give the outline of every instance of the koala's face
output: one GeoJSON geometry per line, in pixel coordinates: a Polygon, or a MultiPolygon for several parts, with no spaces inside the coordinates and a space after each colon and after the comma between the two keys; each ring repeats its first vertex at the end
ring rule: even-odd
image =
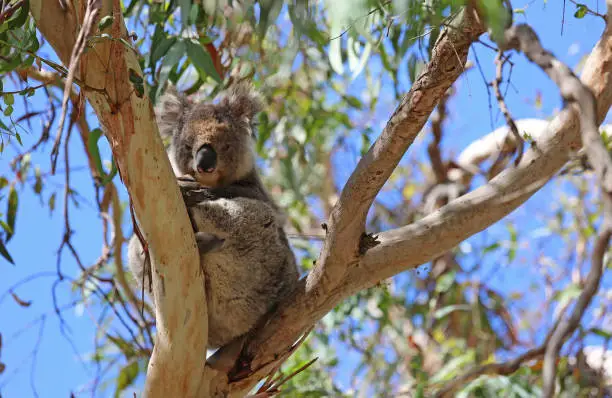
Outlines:
{"type": "Polygon", "coordinates": [[[191,175],[203,186],[214,188],[229,184],[245,177],[253,170],[255,162],[254,145],[254,116],[263,108],[258,94],[249,85],[238,84],[217,104],[203,104],[191,105],[173,90],[165,94],[158,105],[157,117],[161,135],[172,137],[171,158],[177,175],[191,175]]]}
{"type": "Polygon", "coordinates": [[[252,129],[249,121],[244,118],[235,120],[225,107],[217,105],[197,105],[186,118],[182,130],[175,135],[173,142],[175,161],[181,173],[191,175],[203,186],[212,187],[222,186],[243,178],[253,170],[255,161],[252,129]]]}

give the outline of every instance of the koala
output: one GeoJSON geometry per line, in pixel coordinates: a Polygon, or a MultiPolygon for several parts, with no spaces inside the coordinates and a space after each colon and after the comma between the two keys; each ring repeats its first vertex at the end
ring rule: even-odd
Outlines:
{"type": "MultiPolygon", "coordinates": [[[[263,106],[259,95],[248,84],[238,84],[216,104],[207,103],[191,104],[173,89],[168,90],[160,99],[156,108],[156,115],[161,137],[170,139],[168,154],[187,207],[196,236],[200,258],[200,265],[204,275],[209,322],[209,348],[222,346],[250,331],[260,319],[293,290],[299,278],[295,257],[284,231],[284,216],[265,188],[256,169],[254,143],[255,126],[254,119],[263,106]]],[[[130,240],[128,251],[129,266],[139,285],[143,282],[148,286],[148,278],[144,273],[145,256],[139,240],[135,235],[130,240]]]]}

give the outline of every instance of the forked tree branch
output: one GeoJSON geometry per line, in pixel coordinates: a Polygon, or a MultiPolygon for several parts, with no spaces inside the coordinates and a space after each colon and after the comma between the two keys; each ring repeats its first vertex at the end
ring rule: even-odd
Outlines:
{"type": "MultiPolygon", "coordinates": [[[[350,291],[356,291],[403,271],[420,265],[455,246],[468,237],[485,229],[520,206],[561,169],[565,164],[582,146],[576,105],[572,105],[562,110],[548,125],[547,129],[535,140],[523,156],[518,166],[507,169],[494,178],[487,184],[453,201],[439,210],[410,225],[378,234],[381,244],[369,250],[361,261],[359,267],[354,267],[346,280],[350,291]]],[[[612,30],[608,23],[601,37],[585,63],[581,80],[593,93],[597,102],[596,117],[598,125],[602,122],[612,103],[612,30]]]]}
{"type": "MultiPolygon", "coordinates": [[[[485,31],[474,11],[466,9],[459,14],[441,34],[434,48],[431,60],[392,115],[381,135],[358,164],[348,181],[327,223],[327,234],[323,249],[315,267],[291,298],[282,304],[264,327],[256,330],[247,343],[238,362],[246,365],[246,369],[236,369],[237,374],[246,375],[232,381],[230,389],[238,395],[247,390],[282,358],[299,336],[320,319],[343,299],[357,291],[345,287],[351,276],[351,272],[360,268],[362,236],[365,232],[366,216],[374,199],[422,128],[440,99],[463,71],[470,46],[485,31]]],[[[217,357],[226,355],[221,349],[217,357]]]]}

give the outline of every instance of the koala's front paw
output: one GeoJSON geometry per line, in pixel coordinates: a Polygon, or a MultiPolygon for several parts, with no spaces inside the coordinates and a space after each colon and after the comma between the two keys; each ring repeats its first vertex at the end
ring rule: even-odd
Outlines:
{"type": "Polygon", "coordinates": [[[184,176],[178,177],[177,178],[177,182],[182,192],[185,191],[198,189],[203,187],[191,176],[187,175],[184,176]]]}
{"type": "Polygon", "coordinates": [[[185,203],[188,208],[197,206],[201,202],[214,199],[213,195],[211,193],[209,188],[203,187],[194,179],[190,176],[177,177],[177,182],[178,184],[185,203]]]}

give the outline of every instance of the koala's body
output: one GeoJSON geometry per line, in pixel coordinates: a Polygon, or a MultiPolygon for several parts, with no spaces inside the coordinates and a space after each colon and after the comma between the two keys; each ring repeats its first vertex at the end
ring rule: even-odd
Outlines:
{"type": "MultiPolygon", "coordinates": [[[[298,272],[294,255],[290,247],[283,228],[284,218],[262,183],[255,168],[254,133],[253,119],[262,106],[258,96],[249,86],[239,85],[217,104],[191,104],[174,92],[169,92],[160,98],[156,113],[162,137],[171,137],[168,153],[184,197],[196,236],[205,283],[209,322],[209,347],[219,347],[246,333],[275,305],[290,293],[298,281],[298,272]]],[[[128,256],[129,266],[139,284],[143,282],[148,286],[148,279],[144,273],[144,253],[138,238],[134,235],[129,243],[128,256]]]]}

